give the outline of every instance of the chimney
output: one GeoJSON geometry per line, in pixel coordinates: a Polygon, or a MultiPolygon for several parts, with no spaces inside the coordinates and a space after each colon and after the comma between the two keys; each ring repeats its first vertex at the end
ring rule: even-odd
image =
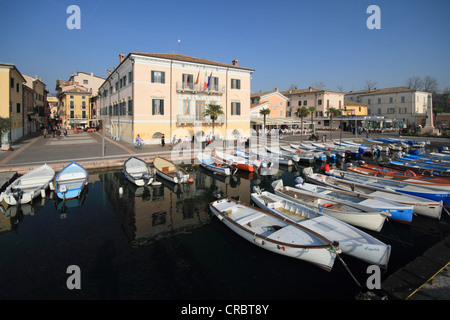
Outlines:
{"type": "Polygon", "coordinates": [[[275,88],[275,91],[278,92],[279,91],[278,88],[275,88]]]}
{"type": "Polygon", "coordinates": [[[91,74],[92,77],[93,75],[93,71],[92,70],[90,74],[91,74]]]}
{"type": "Polygon", "coordinates": [[[238,60],[236,59],[235,58],[232,62],[233,66],[238,66],[238,60]]]}
{"type": "Polygon", "coordinates": [[[122,54],[119,54],[120,63],[122,63],[125,58],[125,54],[121,53],[122,54]]]}
{"type": "Polygon", "coordinates": [[[110,76],[112,71],[111,69],[107,69],[108,73],[108,76],[110,76]]]}

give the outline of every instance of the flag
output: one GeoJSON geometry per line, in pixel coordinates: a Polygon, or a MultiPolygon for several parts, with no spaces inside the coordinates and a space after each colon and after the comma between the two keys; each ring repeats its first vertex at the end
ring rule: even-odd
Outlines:
{"type": "Polygon", "coordinates": [[[198,75],[196,80],[195,85],[197,85],[199,81],[199,73],[201,72],[198,72],[198,75]]]}
{"type": "Polygon", "coordinates": [[[204,88],[206,89],[207,87],[207,73],[205,70],[204,88]]]}
{"type": "Polygon", "coordinates": [[[208,79],[207,89],[208,88],[209,90],[211,82],[212,72],[211,73],[208,79]]]}
{"type": "Polygon", "coordinates": [[[277,249],[285,251],[285,250],[284,246],[277,245],[277,249]]]}

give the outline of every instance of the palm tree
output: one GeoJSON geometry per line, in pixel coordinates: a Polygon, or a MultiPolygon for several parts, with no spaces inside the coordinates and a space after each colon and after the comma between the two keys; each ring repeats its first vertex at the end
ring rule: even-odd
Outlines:
{"type": "Polygon", "coordinates": [[[297,117],[300,117],[301,119],[301,141],[303,141],[303,119],[309,115],[309,110],[307,108],[303,107],[299,108],[298,108],[295,113],[297,117]]]}
{"type": "Polygon", "coordinates": [[[312,106],[311,105],[308,109],[309,113],[310,111],[311,117],[311,122],[312,128],[311,126],[312,132],[313,135],[315,133],[314,118],[314,112],[317,110],[316,107],[312,106]]]}
{"type": "Polygon", "coordinates": [[[215,121],[218,117],[220,115],[224,114],[222,107],[220,105],[210,104],[208,104],[206,109],[203,115],[206,116],[210,116],[210,117],[212,121],[212,137],[214,140],[214,133],[215,121]]]}
{"type": "Polygon", "coordinates": [[[326,112],[330,118],[330,140],[332,140],[332,129],[333,117],[341,114],[341,110],[331,107],[326,112]]]}
{"type": "Polygon", "coordinates": [[[264,131],[263,131],[265,135],[266,123],[266,116],[270,114],[271,110],[268,108],[264,108],[259,111],[259,112],[262,116],[263,114],[264,120],[264,128],[263,126],[264,131]]]}

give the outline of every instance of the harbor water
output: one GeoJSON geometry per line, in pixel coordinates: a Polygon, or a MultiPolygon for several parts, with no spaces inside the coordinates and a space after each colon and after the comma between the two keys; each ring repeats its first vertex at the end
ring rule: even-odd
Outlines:
{"type": "MultiPolygon", "coordinates": [[[[208,205],[218,195],[232,197],[251,204],[250,195],[255,185],[272,192],[271,181],[282,178],[284,185],[295,186],[295,179],[302,174],[296,167],[281,167],[276,174],[263,176],[256,173],[238,172],[233,177],[223,177],[212,174],[197,166],[186,166],[194,182],[177,186],[159,178],[161,184],[147,187],[137,187],[127,182],[121,170],[90,171],[87,191],[81,198],[59,203],[49,191],[45,199],[38,198],[33,204],[6,208],[0,213],[0,299],[138,299],[161,300],[235,300],[239,299],[302,300],[332,299],[341,300],[353,300],[364,288],[369,275],[367,271],[368,264],[346,255],[341,255],[346,265],[337,259],[332,270],[327,272],[303,261],[268,252],[239,237],[209,212],[208,205]],[[71,289],[68,283],[72,273],[67,270],[69,266],[79,267],[79,288],[71,289]],[[355,279],[364,287],[359,287],[355,279]]],[[[388,221],[380,232],[365,231],[393,247],[388,267],[380,273],[382,280],[412,261],[426,250],[450,234],[450,217],[444,212],[440,221],[415,215],[411,224],[388,221]]],[[[346,164],[335,163],[339,169],[346,164]]]]}

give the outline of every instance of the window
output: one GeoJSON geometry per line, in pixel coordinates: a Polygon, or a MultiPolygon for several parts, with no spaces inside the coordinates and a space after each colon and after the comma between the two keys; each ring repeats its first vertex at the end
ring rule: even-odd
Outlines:
{"type": "Polygon", "coordinates": [[[368,103],[370,106],[371,103],[371,99],[368,99],[368,103]]]}
{"type": "Polygon", "coordinates": [[[83,82],[83,84],[87,84],[90,82],[88,80],[84,79],[83,82]]]}
{"type": "Polygon", "coordinates": [[[376,113],[381,115],[381,108],[378,108],[378,113],[376,113]]]}
{"type": "Polygon", "coordinates": [[[196,112],[195,117],[196,115],[196,120],[202,120],[203,118],[203,114],[205,111],[205,101],[196,101],[195,110],[196,112]]]}
{"type": "Polygon", "coordinates": [[[231,89],[241,89],[241,80],[239,79],[231,79],[231,89]]]}
{"type": "Polygon", "coordinates": [[[231,102],[231,115],[241,115],[241,106],[240,102],[231,102]]]}
{"type": "Polygon", "coordinates": [[[86,99],[86,96],[82,96],[82,99],[86,99]]]}
{"type": "Polygon", "coordinates": [[[280,117],[283,117],[283,110],[280,110],[280,117]]]}
{"type": "Polygon", "coordinates": [[[190,113],[190,101],[188,100],[184,100],[183,103],[183,115],[189,115],[190,113]]]}
{"type": "Polygon", "coordinates": [[[128,73],[128,83],[131,83],[133,80],[133,72],[131,71],[129,72],[128,73]]]}
{"type": "Polygon", "coordinates": [[[119,89],[119,83],[120,82],[116,81],[115,86],[115,91],[117,92],[119,89]]]}
{"type": "Polygon", "coordinates": [[[86,112],[84,109],[82,112],[82,118],[85,119],[86,117],[86,112]]]}
{"type": "Polygon", "coordinates": [[[391,96],[389,99],[389,103],[393,103],[393,98],[391,96]]]}
{"type": "Polygon", "coordinates": [[[16,111],[17,113],[21,113],[21,107],[20,103],[17,103],[16,107],[16,111]]]}
{"type": "Polygon", "coordinates": [[[74,119],[74,112],[72,109],[70,112],[70,118],[73,119],[74,119]]]}
{"type": "Polygon", "coordinates": [[[219,91],[219,78],[217,77],[213,77],[212,80],[213,86],[213,90],[215,91],[219,91]]]}
{"type": "Polygon", "coordinates": [[[405,103],[405,98],[403,95],[401,98],[401,103],[405,103]]]}
{"type": "Polygon", "coordinates": [[[74,102],[72,99],[70,102],[70,108],[73,109],[74,107],[74,102]]]}
{"type": "Polygon", "coordinates": [[[123,80],[123,86],[126,86],[126,77],[127,79],[126,75],[122,78],[123,80]]]}
{"type": "Polygon", "coordinates": [[[10,88],[13,89],[14,89],[14,78],[10,78],[10,88]]]}
{"type": "Polygon", "coordinates": [[[82,101],[82,108],[85,109],[86,107],[86,101],[82,101]]]}
{"type": "Polygon", "coordinates": [[[133,115],[133,101],[134,100],[130,99],[128,101],[128,115],[133,115]]]}
{"type": "Polygon", "coordinates": [[[321,107],[322,103],[322,99],[318,99],[318,105],[320,105],[321,107]]]}
{"type": "Polygon", "coordinates": [[[108,112],[109,110],[108,115],[111,116],[112,114],[112,105],[109,105],[108,110],[109,108],[108,112]]]}
{"type": "Polygon", "coordinates": [[[193,89],[193,75],[191,74],[183,74],[182,77],[182,88],[184,89],[186,88],[193,89]]]}
{"type": "Polygon", "coordinates": [[[16,92],[19,92],[19,83],[16,83],[16,92]]]}
{"type": "Polygon", "coordinates": [[[165,82],[165,72],[160,71],[156,71],[152,70],[151,73],[151,82],[154,83],[160,83],[164,84],[165,82]]]}
{"type": "Polygon", "coordinates": [[[164,100],[162,99],[152,99],[152,115],[164,115],[164,100]]]}
{"type": "Polygon", "coordinates": [[[126,115],[127,111],[126,105],[126,101],[122,101],[121,103],[120,101],[119,108],[119,114],[123,116],[126,115]]]}
{"type": "Polygon", "coordinates": [[[378,102],[377,100],[378,104],[381,104],[381,98],[378,98],[378,102]]]}
{"type": "Polygon", "coordinates": [[[70,95],[70,99],[74,99],[74,96],[72,95],[70,95]]]}
{"type": "Polygon", "coordinates": [[[303,102],[303,106],[307,106],[307,100],[304,100],[303,102]]]}
{"type": "Polygon", "coordinates": [[[301,106],[302,104],[300,99],[298,102],[298,106],[301,106]]]}

